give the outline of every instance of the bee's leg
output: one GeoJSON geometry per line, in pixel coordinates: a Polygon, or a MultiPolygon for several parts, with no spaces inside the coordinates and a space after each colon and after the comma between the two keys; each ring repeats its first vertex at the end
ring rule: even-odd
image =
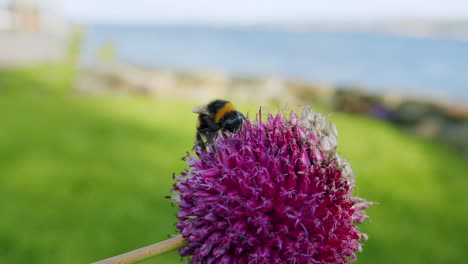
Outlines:
{"type": "Polygon", "coordinates": [[[221,133],[224,139],[225,137],[226,139],[227,135],[225,130],[222,130],[221,133]]]}
{"type": "Polygon", "coordinates": [[[242,116],[243,121],[247,121],[246,117],[241,113],[240,112],[241,118],[242,116]]]}
{"type": "Polygon", "coordinates": [[[212,144],[213,144],[216,138],[218,133],[217,134],[217,130],[216,132],[212,132],[205,134],[206,139],[206,143],[211,145],[212,144]]]}
{"type": "Polygon", "coordinates": [[[206,150],[206,145],[200,133],[198,131],[196,134],[196,145],[193,147],[199,146],[202,150],[206,150]]]}
{"type": "Polygon", "coordinates": [[[207,134],[207,145],[209,142],[209,146],[214,153],[218,153],[216,146],[214,143],[218,135],[218,131],[214,132],[207,134]]]}

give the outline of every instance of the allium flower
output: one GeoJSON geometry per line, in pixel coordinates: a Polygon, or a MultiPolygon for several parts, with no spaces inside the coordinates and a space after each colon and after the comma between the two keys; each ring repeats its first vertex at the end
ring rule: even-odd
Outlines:
{"type": "Polygon", "coordinates": [[[327,123],[322,115],[314,113],[310,108],[306,108],[300,118],[292,112],[288,119],[278,114],[274,116],[270,115],[263,124],[260,117],[254,122],[246,121],[241,131],[234,135],[220,136],[208,150],[196,149],[196,156],[190,156],[185,159],[190,168],[179,177],[174,187],[177,194],[173,197],[179,204],[178,229],[189,245],[180,250],[181,256],[192,256],[190,263],[244,264],[249,263],[289,264],[316,263],[345,263],[356,258],[355,251],[362,251],[359,241],[367,239],[354,224],[362,221],[367,217],[362,211],[372,203],[352,196],[354,177],[348,162],[337,155],[336,127],[331,123],[327,123]]]}

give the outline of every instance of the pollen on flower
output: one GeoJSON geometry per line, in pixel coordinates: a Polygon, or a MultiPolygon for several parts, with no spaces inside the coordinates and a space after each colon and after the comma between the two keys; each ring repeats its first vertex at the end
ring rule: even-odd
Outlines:
{"type": "Polygon", "coordinates": [[[331,123],[327,123],[325,117],[306,107],[300,117],[293,113],[287,118],[280,114],[268,116],[266,121],[246,121],[241,131],[226,137],[219,137],[205,152],[197,148],[195,154],[185,158],[189,168],[178,177],[174,187],[177,194],[173,197],[179,208],[177,228],[189,244],[179,252],[184,256],[191,256],[189,263],[230,263],[234,264],[265,263],[347,263],[356,258],[355,252],[361,250],[360,241],[368,239],[354,224],[364,221],[367,217],[363,212],[371,203],[363,199],[351,196],[354,185],[354,176],[348,162],[337,154],[337,128],[331,123]]]}

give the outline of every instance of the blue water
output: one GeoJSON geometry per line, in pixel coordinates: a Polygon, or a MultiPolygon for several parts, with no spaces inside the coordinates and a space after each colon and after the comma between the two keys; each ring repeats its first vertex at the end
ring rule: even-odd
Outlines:
{"type": "Polygon", "coordinates": [[[422,39],[371,33],[329,32],[291,32],[255,27],[238,27],[220,28],[204,26],[170,25],[149,26],[101,25],[90,26],[85,38],[83,57],[84,63],[92,63],[100,46],[104,43],[113,42],[119,58],[134,64],[180,70],[216,69],[235,74],[264,75],[276,74],[289,78],[298,78],[303,80],[332,82],[338,84],[358,84],[372,91],[398,91],[413,95],[450,98],[468,102],[468,42],[450,39],[426,38],[422,39]]]}

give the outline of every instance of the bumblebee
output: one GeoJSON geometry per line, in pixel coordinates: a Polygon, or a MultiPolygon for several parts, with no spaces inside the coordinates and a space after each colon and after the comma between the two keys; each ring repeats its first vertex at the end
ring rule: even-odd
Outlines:
{"type": "Polygon", "coordinates": [[[206,144],[212,144],[216,138],[219,131],[224,135],[227,132],[233,133],[241,129],[243,122],[245,118],[242,113],[236,111],[234,105],[228,101],[218,99],[211,102],[209,104],[200,106],[192,110],[192,112],[198,114],[196,129],[197,129],[196,136],[196,146],[200,146],[202,149],[206,149],[206,144]]]}

